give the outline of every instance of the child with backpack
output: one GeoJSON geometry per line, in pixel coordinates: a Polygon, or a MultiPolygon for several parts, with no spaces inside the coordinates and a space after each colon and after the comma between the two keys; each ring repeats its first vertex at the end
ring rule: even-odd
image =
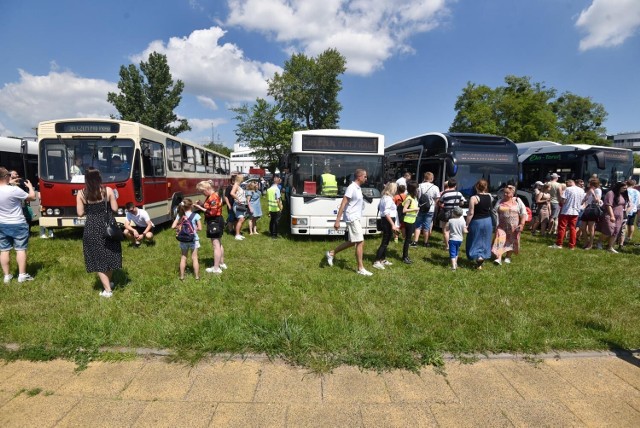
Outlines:
{"type": "Polygon", "coordinates": [[[198,250],[200,246],[199,238],[197,232],[202,229],[201,218],[199,214],[192,211],[193,201],[186,197],[179,205],[179,211],[171,227],[176,230],[176,238],[179,242],[181,253],[180,266],[180,280],[184,280],[184,276],[186,268],[188,251],[191,250],[191,255],[195,279],[199,281],[199,273],[198,250]]]}

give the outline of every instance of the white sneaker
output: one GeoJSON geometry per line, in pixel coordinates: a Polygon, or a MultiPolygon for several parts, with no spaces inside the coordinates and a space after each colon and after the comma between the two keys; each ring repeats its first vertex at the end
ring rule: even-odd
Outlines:
{"type": "Polygon", "coordinates": [[[365,276],[372,276],[373,274],[372,272],[368,271],[367,270],[363,268],[363,269],[357,271],[358,274],[365,276]]]}
{"type": "Polygon", "coordinates": [[[333,257],[328,250],[325,254],[326,259],[329,266],[333,266],[333,262],[334,256],[333,257]]]}
{"type": "Polygon", "coordinates": [[[386,266],[391,266],[393,263],[386,260],[384,260],[383,259],[382,264],[386,266]]]}
{"type": "Polygon", "coordinates": [[[505,264],[509,264],[511,263],[511,259],[509,258],[505,258],[504,261],[505,264]]]}
{"type": "Polygon", "coordinates": [[[49,234],[49,238],[53,238],[54,236],[54,235],[53,231],[50,231],[49,234]]]}
{"type": "Polygon", "coordinates": [[[28,281],[33,281],[34,279],[30,274],[26,273],[24,274],[20,274],[18,277],[18,282],[20,283],[28,281]]]}
{"type": "Polygon", "coordinates": [[[241,235],[235,235],[235,240],[241,240],[246,239],[241,235]]]}
{"type": "Polygon", "coordinates": [[[112,292],[109,292],[105,290],[104,290],[99,293],[99,296],[103,297],[108,298],[112,297],[112,292]]]}
{"type": "Polygon", "coordinates": [[[41,234],[40,237],[42,239],[46,239],[49,237],[45,234],[41,234]]]}
{"type": "Polygon", "coordinates": [[[216,269],[215,267],[209,267],[211,268],[207,268],[204,270],[208,273],[222,273],[222,269],[220,267],[216,269]]]}
{"type": "Polygon", "coordinates": [[[502,260],[500,259],[495,259],[494,262],[495,263],[498,265],[502,265],[502,260]]]}
{"type": "Polygon", "coordinates": [[[8,275],[4,275],[4,284],[7,284],[12,280],[13,276],[12,274],[6,274],[8,275]]]}
{"type": "Polygon", "coordinates": [[[373,263],[373,268],[381,270],[384,270],[385,268],[385,267],[382,262],[377,261],[373,263]]]}
{"type": "Polygon", "coordinates": [[[616,254],[620,253],[617,250],[612,247],[609,247],[607,250],[607,251],[612,253],[616,254]]]}
{"type": "Polygon", "coordinates": [[[226,270],[228,268],[226,264],[224,263],[220,263],[219,267],[223,270],[226,270]]]}
{"type": "Polygon", "coordinates": [[[556,249],[560,249],[564,248],[562,246],[558,246],[558,245],[554,243],[553,245],[548,246],[548,248],[556,249]]]}

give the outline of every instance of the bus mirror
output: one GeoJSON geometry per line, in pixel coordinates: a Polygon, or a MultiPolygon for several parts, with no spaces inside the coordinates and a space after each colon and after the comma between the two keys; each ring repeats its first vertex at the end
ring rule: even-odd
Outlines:
{"type": "Polygon", "coordinates": [[[28,145],[27,140],[21,140],[21,152],[23,155],[27,154],[28,150],[28,145]]]}
{"type": "Polygon", "coordinates": [[[593,155],[596,161],[597,168],[602,170],[606,168],[606,164],[605,159],[604,152],[600,151],[596,151],[593,155]]]}
{"type": "Polygon", "coordinates": [[[457,163],[453,157],[449,156],[445,159],[446,171],[447,169],[447,175],[450,177],[454,177],[457,173],[457,163]]]}

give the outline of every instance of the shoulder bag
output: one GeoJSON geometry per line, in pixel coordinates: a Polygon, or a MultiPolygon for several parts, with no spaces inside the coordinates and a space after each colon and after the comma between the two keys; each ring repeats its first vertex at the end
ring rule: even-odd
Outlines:
{"type": "Polygon", "coordinates": [[[124,235],[122,231],[112,214],[107,200],[105,197],[105,205],[106,209],[104,221],[105,221],[105,226],[104,237],[111,240],[116,242],[120,242],[124,240],[124,235]]]}

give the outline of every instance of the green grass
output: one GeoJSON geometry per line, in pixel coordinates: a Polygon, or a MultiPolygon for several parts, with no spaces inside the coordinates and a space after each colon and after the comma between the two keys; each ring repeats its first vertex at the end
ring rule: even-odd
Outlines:
{"type": "MultiPolygon", "coordinates": [[[[414,369],[425,364],[441,365],[444,352],[459,355],[505,352],[533,354],[541,352],[640,348],[639,248],[630,247],[618,256],[601,251],[548,250],[551,240],[525,235],[521,253],[510,266],[488,266],[482,271],[474,271],[461,256],[461,268],[452,273],[438,231],[433,236],[434,247],[410,249],[415,263],[409,267],[400,262],[402,243],[390,245],[389,258],[395,265],[368,278],[356,275],[353,249],[340,253],[330,269],[323,258],[324,252],[338,244],[340,239],[283,237],[274,241],[265,234],[269,222],[265,216],[258,225],[263,234],[236,241],[226,234],[223,240],[228,270],[218,277],[203,271],[212,264],[212,250],[202,231],[201,281],[195,281],[190,271],[184,283],[178,280],[179,249],[172,230],[159,230],[156,246],[136,248],[123,244],[124,269],[115,274],[116,288],[112,299],[99,298],[100,285],[95,275],[85,273],[82,251],[81,230],[67,229],[56,230],[56,239],[39,239],[36,233],[30,243],[28,270],[37,280],[24,284],[0,285],[0,343],[18,343],[21,351],[1,350],[0,357],[45,360],[58,357],[74,360],[82,367],[100,356],[99,347],[144,347],[172,349],[177,359],[194,362],[210,353],[262,353],[325,372],[342,363],[377,369],[405,368],[414,369]]],[[[365,264],[370,267],[380,238],[374,237],[365,241],[365,264]]],[[[113,352],[103,358],[113,359],[113,352]]]]}

